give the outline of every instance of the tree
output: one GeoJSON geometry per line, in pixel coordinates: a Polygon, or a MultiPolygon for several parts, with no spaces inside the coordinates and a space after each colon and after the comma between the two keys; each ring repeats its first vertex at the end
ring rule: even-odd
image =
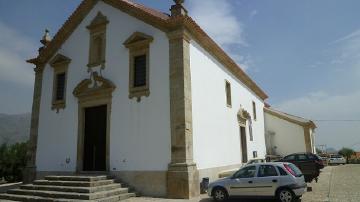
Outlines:
{"type": "Polygon", "coordinates": [[[347,164],[349,159],[355,152],[353,149],[349,148],[343,147],[338,153],[343,156],[346,157],[346,158],[347,164]]]}
{"type": "Polygon", "coordinates": [[[16,144],[8,146],[9,145],[3,144],[0,148],[0,179],[4,177],[6,181],[10,182],[21,181],[22,179],[22,172],[25,167],[26,163],[26,159],[27,143],[16,143],[16,144]]]}

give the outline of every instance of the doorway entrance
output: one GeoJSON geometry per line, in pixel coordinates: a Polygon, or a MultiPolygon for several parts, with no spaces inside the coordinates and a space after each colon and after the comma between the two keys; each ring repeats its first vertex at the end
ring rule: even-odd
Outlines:
{"type": "Polygon", "coordinates": [[[245,127],[241,126],[240,127],[240,134],[241,146],[242,162],[243,163],[247,163],[248,160],[247,147],[246,132],[245,127]]]}
{"type": "Polygon", "coordinates": [[[84,131],[83,162],[83,171],[106,171],[106,146],[107,142],[106,138],[107,134],[106,127],[107,129],[107,105],[100,105],[102,106],[89,107],[84,109],[85,115],[84,131]]]}

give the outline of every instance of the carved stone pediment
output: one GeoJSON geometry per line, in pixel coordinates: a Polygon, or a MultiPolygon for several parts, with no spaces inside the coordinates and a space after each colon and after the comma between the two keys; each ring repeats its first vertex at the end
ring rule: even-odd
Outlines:
{"type": "Polygon", "coordinates": [[[237,114],[237,116],[239,124],[244,125],[246,125],[246,121],[249,119],[251,119],[251,116],[249,112],[242,108],[240,108],[237,114]]]}
{"type": "Polygon", "coordinates": [[[73,92],[74,96],[80,99],[88,99],[100,97],[110,97],[112,96],[112,92],[115,90],[116,86],[111,81],[100,76],[95,72],[92,76],[92,79],[85,79],[78,84],[75,88],[73,92]]]}
{"type": "Polygon", "coordinates": [[[57,54],[50,62],[50,65],[53,67],[62,65],[67,64],[69,64],[71,61],[71,59],[61,54],[57,54]]]}
{"type": "Polygon", "coordinates": [[[134,46],[137,46],[143,44],[148,44],[152,42],[153,41],[153,37],[149,35],[139,32],[135,32],[122,44],[126,46],[124,47],[130,48],[134,46]]]}
{"type": "Polygon", "coordinates": [[[109,22],[106,16],[105,16],[100,12],[98,12],[95,18],[91,21],[90,25],[89,25],[86,27],[90,30],[96,29],[96,28],[104,26],[109,23],[109,22]]]}

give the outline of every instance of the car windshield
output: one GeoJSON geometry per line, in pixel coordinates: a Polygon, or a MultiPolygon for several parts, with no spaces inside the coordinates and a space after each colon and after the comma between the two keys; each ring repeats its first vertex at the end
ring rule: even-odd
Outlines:
{"type": "Polygon", "coordinates": [[[295,176],[302,176],[303,175],[301,171],[300,171],[298,167],[293,164],[288,164],[288,166],[292,169],[295,174],[295,176]]]}

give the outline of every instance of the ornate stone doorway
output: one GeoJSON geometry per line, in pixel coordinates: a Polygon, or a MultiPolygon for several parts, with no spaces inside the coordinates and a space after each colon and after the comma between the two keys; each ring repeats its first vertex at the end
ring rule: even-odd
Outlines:
{"type": "Polygon", "coordinates": [[[240,126],[240,137],[241,151],[242,159],[242,163],[247,163],[248,159],[247,148],[247,143],[246,132],[246,128],[242,126],[240,126]]]}
{"type": "Polygon", "coordinates": [[[85,79],[77,85],[73,92],[74,96],[78,98],[78,136],[77,159],[77,172],[86,171],[109,171],[110,151],[110,121],[112,97],[112,93],[116,87],[112,82],[100,76],[95,72],[92,74],[90,79],[85,79]]]}
{"type": "Polygon", "coordinates": [[[240,107],[240,109],[238,112],[237,117],[239,125],[240,141],[240,150],[242,159],[242,163],[247,163],[248,159],[247,142],[246,127],[246,123],[248,119],[251,119],[251,117],[249,113],[247,111],[240,107]]]}
{"type": "Polygon", "coordinates": [[[85,108],[85,113],[84,136],[84,140],[83,163],[83,171],[106,171],[106,126],[107,120],[106,116],[107,112],[107,105],[100,105],[102,106],[91,107],[85,108]]]}

